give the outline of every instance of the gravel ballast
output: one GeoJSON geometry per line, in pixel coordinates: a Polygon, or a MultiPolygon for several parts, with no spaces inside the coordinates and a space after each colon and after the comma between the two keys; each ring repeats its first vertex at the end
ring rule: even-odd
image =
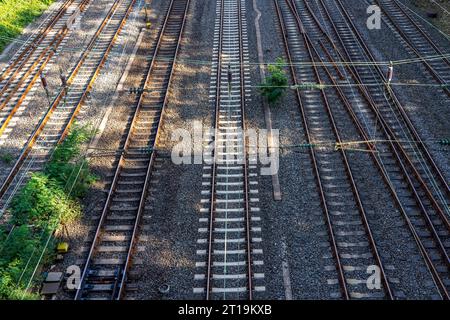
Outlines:
{"type": "MultiPolygon", "coordinates": [[[[182,128],[193,134],[193,122],[200,121],[206,129],[213,124],[214,104],[209,97],[217,1],[191,0],[187,18],[164,113],[161,121],[156,163],[151,180],[134,258],[138,262],[131,267],[129,280],[138,289],[127,292],[126,299],[197,299],[202,297],[194,294],[196,265],[203,257],[197,254],[200,222],[203,164],[177,165],[171,159],[172,148],[179,142],[172,139],[173,132],[182,128]],[[159,288],[167,284],[170,290],[163,294],[159,288]]],[[[262,233],[263,265],[265,291],[255,293],[255,299],[332,299],[338,297],[339,287],[322,205],[309,149],[297,147],[307,142],[300,109],[294,91],[289,89],[279,103],[271,106],[272,127],[280,134],[279,177],[282,195],[282,201],[274,201],[271,177],[262,175],[257,178],[262,233]]],[[[144,24],[143,0],[137,0],[135,7],[94,84],[89,98],[78,115],[77,122],[98,127],[102,120],[106,121],[105,130],[99,134],[98,144],[86,153],[98,178],[89,194],[83,199],[85,215],[82,220],[69,226],[71,252],[66,255],[64,261],[55,265],[53,270],[63,271],[70,265],[80,265],[85,258],[105,200],[136,102],[136,96],[128,94],[128,88],[140,86],[169,2],[153,0],[150,7],[152,28],[145,31],[135,57],[131,54],[144,24]],[[112,99],[129,60],[131,67],[116,100],[112,99]],[[109,118],[104,118],[108,108],[112,108],[109,118]]],[[[376,242],[395,296],[400,299],[436,299],[437,292],[418,248],[369,152],[348,152],[347,156],[376,242]]],[[[448,150],[437,143],[439,139],[450,138],[449,100],[440,89],[416,86],[402,86],[393,88],[414,125],[445,177],[450,178],[448,150]]],[[[246,107],[246,128],[258,130],[266,129],[263,102],[257,86],[261,83],[258,58],[255,2],[261,14],[260,23],[264,63],[272,63],[279,57],[287,58],[273,1],[246,0],[246,9],[251,80],[251,98],[246,107]]],[[[68,71],[73,67],[109,8],[110,0],[92,1],[56,56],[46,69],[51,92],[56,93],[59,82],[59,66],[68,71]]],[[[381,30],[367,30],[366,1],[346,0],[344,4],[354,18],[354,22],[378,61],[410,59],[414,56],[394,31],[384,23],[381,30]]],[[[17,156],[25,141],[47,107],[45,95],[38,82],[28,100],[25,111],[17,115],[14,127],[2,149],[17,156]]],[[[395,81],[429,83],[433,81],[421,63],[395,66],[395,81]]],[[[336,120],[337,127],[346,141],[361,139],[345,114],[341,101],[332,101],[333,112],[340,115],[336,120]]],[[[448,52],[450,45],[437,31],[424,24],[425,29],[448,52]]],[[[73,299],[73,293],[60,289],[57,299],[73,299]]],[[[10,166],[2,165],[0,171],[2,177],[10,170],[10,166]]],[[[13,53],[17,45],[13,43],[9,52],[13,53]]],[[[56,3],[48,10],[55,10],[56,3]]],[[[290,72],[285,68],[291,82],[290,72]]]]}

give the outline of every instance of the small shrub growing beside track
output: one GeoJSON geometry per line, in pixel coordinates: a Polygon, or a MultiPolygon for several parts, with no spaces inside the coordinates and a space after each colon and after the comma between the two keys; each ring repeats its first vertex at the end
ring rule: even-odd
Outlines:
{"type": "Polygon", "coordinates": [[[261,94],[267,98],[270,104],[274,104],[281,99],[285,92],[288,86],[288,79],[285,72],[284,67],[285,63],[282,58],[278,58],[275,64],[269,64],[268,69],[269,75],[265,78],[264,82],[260,86],[261,94]]]}
{"type": "Polygon", "coordinates": [[[0,230],[0,248],[1,252],[0,259],[0,299],[36,299],[37,295],[26,292],[23,287],[19,282],[23,279],[29,279],[34,270],[27,270],[26,265],[32,265],[36,263],[40,254],[32,254],[43,250],[43,246],[41,242],[33,232],[31,227],[25,225],[14,228],[10,233],[5,230],[0,230]]]}
{"type": "Polygon", "coordinates": [[[23,28],[43,13],[43,11],[55,0],[0,0],[0,54],[8,43],[9,43],[22,32],[23,28]]]}
{"type": "Polygon", "coordinates": [[[40,229],[47,228],[54,229],[58,227],[59,223],[68,223],[81,216],[81,207],[74,199],[67,195],[65,191],[59,186],[56,180],[51,178],[47,175],[40,173],[35,173],[21,191],[19,195],[14,198],[12,205],[12,223],[15,225],[32,225],[40,229]]]}
{"type": "Polygon", "coordinates": [[[53,237],[54,231],[80,217],[82,213],[82,208],[79,197],[83,195],[95,179],[94,175],[90,172],[87,161],[82,154],[81,149],[82,144],[88,141],[92,135],[88,127],[81,127],[75,126],[64,141],[56,148],[50,161],[42,173],[34,173],[18,195],[12,200],[10,223],[13,227],[11,232],[0,228],[0,299],[33,299],[38,298],[37,294],[28,293],[27,288],[33,285],[33,274],[38,266],[44,265],[52,260],[54,241],[53,237]]]}
{"type": "Polygon", "coordinates": [[[82,127],[75,126],[71,133],[66,138],[61,145],[57,146],[52,156],[51,160],[48,164],[45,169],[46,174],[57,182],[59,186],[63,188],[73,196],[76,197],[81,197],[86,193],[90,185],[94,182],[95,178],[91,173],[89,169],[88,163],[81,153],[81,145],[89,140],[92,136],[92,131],[88,126],[82,127]]]}

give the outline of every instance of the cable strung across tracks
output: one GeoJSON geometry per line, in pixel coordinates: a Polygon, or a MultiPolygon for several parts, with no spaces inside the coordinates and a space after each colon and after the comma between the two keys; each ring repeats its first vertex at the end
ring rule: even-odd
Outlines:
{"type": "MultiPolygon", "coordinates": [[[[332,249],[336,264],[339,282],[342,290],[342,297],[348,300],[352,297],[365,298],[393,298],[392,290],[386,278],[384,265],[378,252],[377,246],[371,231],[358,187],[348,160],[346,151],[342,149],[338,152],[310,148],[310,152],[321,200],[332,249]],[[375,265],[380,268],[382,277],[384,293],[374,292],[365,286],[366,271],[367,265],[375,265]],[[335,185],[327,181],[339,182],[339,192],[337,192],[335,185]],[[340,202],[346,192],[354,197],[345,197],[346,201],[340,202]],[[338,164],[338,169],[329,170],[331,164],[338,164]]],[[[296,89],[297,100],[301,109],[302,119],[308,142],[312,143],[314,139],[333,140],[341,142],[341,135],[336,124],[337,119],[343,121],[343,117],[332,110],[329,102],[333,97],[321,90],[309,90],[301,93],[296,89]],[[320,111],[325,107],[325,112],[320,111]]],[[[315,60],[315,50],[310,37],[311,32],[306,33],[305,26],[308,22],[302,19],[297,10],[297,5],[289,0],[275,1],[289,64],[294,59],[298,61],[315,60]]],[[[295,86],[302,82],[314,82],[321,83],[325,78],[324,72],[317,67],[292,67],[291,72],[295,86]]],[[[339,69],[335,68],[338,77],[344,77],[339,69]]]]}
{"type": "MultiPolygon", "coordinates": [[[[389,86],[360,88],[369,107],[368,112],[376,117],[369,121],[373,127],[365,129],[374,137],[393,138],[397,142],[379,146],[380,159],[389,164],[385,166],[384,171],[387,183],[394,185],[393,195],[397,200],[402,213],[428,267],[441,297],[449,300],[449,244],[450,234],[449,213],[450,191],[449,186],[418,134],[399,100],[389,86]],[[399,168],[405,184],[399,182],[398,176],[399,168]],[[411,199],[416,205],[411,206],[411,199]]],[[[324,0],[320,0],[320,8],[331,23],[334,37],[343,49],[339,57],[341,60],[348,59],[352,61],[376,61],[364,41],[343,3],[339,0],[334,3],[334,7],[331,10],[324,0]]],[[[369,67],[358,67],[350,68],[353,79],[359,83],[369,83],[379,81],[387,82],[386,76],[379,66],[369,67]]]]}
{"type": "Polygon", "coordinates": [[[375,2],[383,9],[383,17],[387,17],[387,23],[396,30],[409,47],[418,58],[422,59],[422,62],[435,80],[442,86],[445,93],[450,96],[450,88],[447,86],[450,85],[450,60],[444,57],[444,54],[440,48],[428,34],[426,30],[416,21],[409,11],[405,10],[398,0],[376,0],[375,2]],[[427,61],[422,58],[431,55],[441,56],[442,59],[427,61]]]}
{"type": "MultiPolygon", "coordinates": [[[[364,61],[375,62],[369,50],[364,44],[350,17],[340,1],[335,4],[335,8],[330,8],[326,1],[320,1],[314,6],[305,1],[295,0],[275,0],[283,33],[288,57],[291,60],[291,52],[295,52],[295,59],[317,61],[318,65],[313,68],[305,66],[294,67],[289,60],[294,81],[303,82],[332,83],[331,88],[296,94],[300,104],[304,104],[302,113],[306,130],[317,130],[314,136],[322,138],[333,131],[339,146],[340,137],[335,123],[344,121],[336,106],[332,109],[328,107],[328,98],[342,103],[349,123],[346,128],[355,127],[354,139],[366,142],[366,147],[374,161],[406,223],[431,274],[441,297],[448,299],[448,245],[449,235],[448,212],[448,185],[423,144],[413,141],[421,141],[398,100],[388,86],[365,86],[365,84],[381,80],[386,83],[384,73],[375,65],[342,65],[342,61],[364,61]],[[315,106],[324,104],[331,123],[331,131],[321,127],[326,121],[323,113],[318,113],[315,106]],[[348,82],[357,84],[356,88],[337,86],[348,82]],[[324,59],[335,63],[328,66],[323,66],[324,59]],[[386,142],[375,145],[370,142],[375,139],[386,142]],[[308,121],[309,112],[315,121],[308,121]]],[[[335,235],[333,221],[328,214],[327,191],[320,182],[321,168],[321,158],[311,149],[312,158],[322,197],[322,203],[327,217],[328,231],[340,281],[342,296],[346,298],[359,297],[372,297],[371,292],[365,292],[359,284],[364,286],[363,282],[355,282],[353,276],[343,264],[343,257],[353,255],[344,253],[353,249],[339,247],[336,243],[341,237],[335,235]]],[[[370,225],[364,214],[364,199],[357,200],[362,220],[372,253],[380,269],[385,293],[384,297],[395,298],[387,272],[383,271],[383,265],[373,238],[370,225]]],[[[352,169],[345,157],[345,152],[338,149],[343,157],[347,175],[351,177],[352,169]]],[[[352,193],[358,199],[358,186],[353,184],[352,193]]],[[[354,264],[358,260],[354,257],[350,260],[354,264]]],[[[338,163],[337,158],[330,163],[338,163]]]]}

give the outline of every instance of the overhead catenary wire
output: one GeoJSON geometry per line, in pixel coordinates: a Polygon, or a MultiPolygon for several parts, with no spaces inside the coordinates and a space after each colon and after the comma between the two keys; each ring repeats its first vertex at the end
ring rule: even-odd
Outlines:
{"type": "MultiPolygon", "coordinates": [[[[349,61],[331,62],[325,61],[321,63],[314,61],[294,61],[291,65],[296,66],[369,66],[389,66],[391,61],[378,61],[374,62],[370,61],[349,61]]],[[[426,61],[442,60],[450,58],[450,53],[444,53],[441,55],[430,55],[419,58],[401,59],[392,61],[393,65],[399,65],[419,63],[426,61]]],[[[181,58],[176,60],[178,64],[210,65],[212,60],[191,59],[181,58]]],[[[246,65],[253,66],[265,66],[276,63],[275,61],[270,61],[262,63],[249,61],[246,65]]],[[[79,52],[79,49],[62,48],[58,48],[57,52],[61,53],[68,52],[79,52]]],[[[174,61],[172,57],[159,56],[157,61],[162,61],[169,62],[174,61]]],[[[111,52],[110,54],[111,57],[122,54],[111,52]]],[[[290,66],[291,64],[286,63],[282,63],[283,66],[290,66]]],[[[4,36],[0,35],[0,39],[9,38],[4,36]]],[[[242,62],[236,62],[237,66],[242,62]]]]}
{"type": "Polygon", "coordinates": [[[433,3],[439,7],[444,12],[448,15],[450,15],[450,12],[444,7],[439,3],[438,2],[434,0],[429,0],[433,3]]]}
{"type": "Polygon", "coordinates": [[[403,6],[409,11],[415,15],[418,18],[423,21],[427,24],[432,28],[445,37],[445,38],[450,39],[450,35],[441,30],[436,26],[432,23],[410,8],[401,1],[399,1],[401,4],[403,6]]]}

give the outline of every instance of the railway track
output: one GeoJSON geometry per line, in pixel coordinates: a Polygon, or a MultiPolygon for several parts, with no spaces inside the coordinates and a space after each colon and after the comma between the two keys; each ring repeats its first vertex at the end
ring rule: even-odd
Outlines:
{"type": "Polygon", "coordinates": [[[170,85],[189,7],[190,0],[172,0],[169,7],[153,56],[145,73],[144,92],[140,93],[127,135],[122,154],[119,159],[103,210],[83,269],[80,288],[76,291],[75,299],[120,299],[124,297],[127,283],[127,274],[131,265],[141,218],[147,197],[148,190],[156,155],[155,147],[158,140],[159,126],[164,109],[167,102],[167,92],[170,85]]]}
{"type": "Polygon", "coordinates": [[[135,0],[117,0],[113,4],[77,63],[67,77],[67,88],[61,88],[57,95],[29,138],[16,161],[7,175],[2,177],[2,184],[0,188],[0,213],[5,211],[16,191],[20,189],[26,181],[29,173],[41,170],[49,158],[54,147],[63,140],[81,109],[93,84],[109,54],[128,17],[132,10],[135,0]]]}
{"type": "Polygon", "coordinates": [[[45,19],[32,34],[15,53],[1,72],[0,77],[0,84],[3,88],[4,84],[13,73],[23,66],[29,57],[37,48],[48,35],[49,32],[54,31],[56,26],[56,29],[64,27],[64,23],[57,26],[60,19],[64,19],[64,15],[68,13],[69,8],[73,4],[75,0],[67,0],[61,4],[61,6],[50,14],[45,19]]]}
{"type": "Polygon", "coordinates": [[[196,263],[197,268],[195,293],[208,300],[223,299],[244,299],[251,300],[256,292],[264,291],[265,287],[261,283],[265,275],[257,270],[262,264],[260,242],[260,227],[256,226],[261,219],[258,215],[256,181],[254,181],[256,165],[249,165],[245,135],[245,107],[249,97],[249,76],[245,0],[218,0],[214,45],[214,52],[210,95],[214,98],[215,116],[214,123],[215,133],[213,139],[208,145],[213,146],[212,164],[204,166],[204,188],[202,202],[204,206],[200,212],[205,214],[199,221],[201,226],[198,244],[201,249],[196,251],[201,261],[196,263]]]}
{"type": "Polygon", "coordinates": [[[422,62],[433,78],[442,86],[445,93],[450,96],[450,90],[448,86],[450,82],[450,62],[448,58],[444,58],[444,53],[437,43],[432,39],[425,29],[415,19],[409,11],[397,0],[376,0],[375,2],[383,9],[386,22],[392,29],[397,31],[408,47],[418,58],[423,59],[422,62]],[[437,57],[437,59],[428,61],[424,59],[426,57],[437,57]]]}
{"type": "MultiPolygon", "coordinates": [[[[393,299],[393,294],[385,273],[385,268],[378,251],[366,213],[358,186],[354,178],[354,171],[351,167],[345,149],[340,149],[338,153],[335,149],[326,148],[311,148],[310,152],[324,213],[341,290],[341,297],[346,299],[355,298],[373,299],[378,298],[388,298],[393,299]],[[367,274],[367,268],[372,265],[380,267],[383,285],[379,290],[369,289],[366,284],[367,274]]],[[[311,25],[313,21],[305,14],[305,10],[289,0],[275,1],[287,56],[295,86],[301,83],[323,83],[327,77],[324,69],[316,67],[292,67],[292,61],[314,61],[316,51],[314,45],[321,35],[318,29],[311,25]]],[[[341,134],[336,122],[352,123],[345,111],[338,112],[335,104],[339,99],[336,94],[319,90],[311,89],[296,93],[301,112],[308,143],[313,144],[319,144],[324,141],[336,141],[342,143],[341,134]]],[[[354,130],[351,135],[360,139],[360,135],[354,130]]],[[[336,68],[337,76],[343,77],[336,68]]]]}
{"type": "Polygon", "coordinates": [[[33,37],[30,37],[21,49],[16,54],[2,73],[0,77],[0,139],[5,131],[8,125],[24,101],[26,97],[38,79],[40,74],[51,60],[58,48],[63,42],[70,30],[70,25],[78,13],[84,11],[90,0],[69,0],[62,5],[62,7],[49,17],[48,24],[33,37]]]}
{"type": "MultiPolygon", "coordinates": [[[[396,195],[410,230],[414,236],[431,273],[442,298],[449,299],[449,242],[450,230],[448,218],[449,212],[449,186],[439,169],[436,165],[396,96],[389,86],[366,87],[365,96],[371,112],[368,117],[359,116],[367,122],[376,125],[369,138],[389,142],[377,144],[380,158],[385,165],[386,180],[395,185],[396,195]]],[[[349,14],[340,0],[336,4],[340,11],[327,10],[323,1],[321,1],[328,17],[338,28],[334,31],[340,33],[339,43],[344,47],[350,48],[346,54],[349,61],[375,61],[370,51],[363,41],[349,14]],[[347,25],[346,33],[340,28],[343,24],[347,25]],[[345,18],[341,23],[338,19],[345,18]]],[[[357,66],[353,70],[353,76],[361,84],[367,84],[387,81],[383,72],[377,65],[373,71],[368,67],[357,66]]],[[[367,127],[367,132],[371,132],[367,127]]]]}
{"type": "MultiPolygon", "coordinates": [[[[318,35],[309,41],[312,54],[316,61],[328,61],[334,63],[334,68],[323,68],[322,79],[326,83],[334,85],[339,98],[345,106],[360,134],[363,141],[349,146],[359,147],[365,145],[371,153],[373,160],[391,192],[394,200],[402,215],[429,269],[441,297],[448,298],[448,241],[449,237],[448,218],[448,185],[421,141],[392,91],[383,84],[386,80],[381,70],[373,71],[370,66],[354,66],[338,67],[340,61],[366,61],[375,62],[368,48],[364,44],[350,16],[339,0],[333,8],[328,2],[319,1],[314,9],[305,1],[292,1],[291,3],[303,17],[305,34],[306,39],[310,33],[318,35]],[[337,85],[349,83],[358,85],[357,93],[352,86],[337,87],[337,85]],[[382,81],[380,86],[364,86],[378,82],[382,81]],[[311,31],[314,24],[316,32],[311,31]]],[[[347,147],[342,145],[337,149],[347,147]]]]}

